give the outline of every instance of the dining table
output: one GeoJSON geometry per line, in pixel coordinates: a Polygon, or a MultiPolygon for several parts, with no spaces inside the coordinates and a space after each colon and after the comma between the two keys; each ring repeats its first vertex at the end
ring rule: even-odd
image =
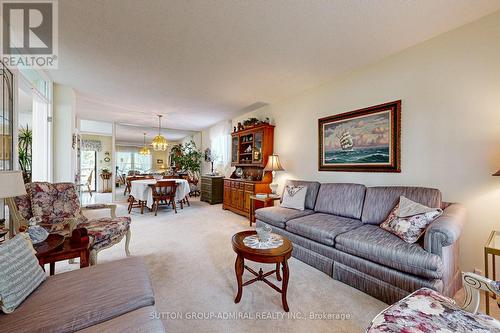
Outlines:
{"type": "MultiPolygon", "coordinates": [[[[151,207],[153,202],[153,195],[152,188],[149,186],[157,183],[157,179],[142,179],[140,180],[135,180],[131,181],[131,188],[130,195],[134,197],[135,200],[139,201],[145,201],[147,207],[151,207]]],[[[183,200],[190,192],[190,187],[188,181],[184,179],[169,179],[174,180],[177,184],[175,199],[177,201],[183,200]]]]}

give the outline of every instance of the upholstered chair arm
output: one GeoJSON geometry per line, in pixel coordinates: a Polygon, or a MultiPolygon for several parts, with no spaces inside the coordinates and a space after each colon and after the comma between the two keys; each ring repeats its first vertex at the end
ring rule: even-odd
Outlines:
{"type": "Polygon", "coordinates": [[[474,273],[466,272],[468,273],[462,273],[462,277],[465,294],[465,299],[464,303],[462,307],[464,310],[474,314],[477,312],[480,304],[480,291],[486,291],[500,296],[500,283],[474,273]]]}
{"type": "Polygon", "coordinates": [[[452,204],[445,208],[443,214],[428,227],[425,234],[424,243],[424,247],[428,252],[442,256],[443,252],[443,247],[450,246],[459,240],[466,218],[466,210],[461,204],[452,204]]]}
{"type": "Polygon", "coordinates": [[[116,218],[116,204],[92,204],[88,205],[81,207],[82,213],[86,211],[96,210],[109,209],[111,218],[116,218]]]}

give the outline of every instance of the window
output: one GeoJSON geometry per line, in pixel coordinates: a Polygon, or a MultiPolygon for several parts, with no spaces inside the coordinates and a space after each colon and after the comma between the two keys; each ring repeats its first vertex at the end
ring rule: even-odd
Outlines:
{"type": "Polygon", "coordinates": [[[214,166],[217,170],[221,171],[225,174],[227,174],[230,167],[231,141],[231,137],[230,133],[231,129],[231,121],[225,121],[215,125],[211,128],[209,133],[210,139],[210,146],[212,155],[215,159],[214,166]]]}
{"type": "Polygon", "coordinates": [[[117,159],[118,173],[125,174],[132,170],[134,171],[138,171],[142,173],[149,173],[152,169],[152,156],[150,155],[145,156],[138,153],[137,148],[120,147],[120,151],[117,152],[117,159]]]}

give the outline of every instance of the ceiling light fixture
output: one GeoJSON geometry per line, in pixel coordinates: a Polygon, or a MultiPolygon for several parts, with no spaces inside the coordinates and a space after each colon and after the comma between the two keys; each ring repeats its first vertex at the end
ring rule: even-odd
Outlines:
{"type": "Polygon", "coordinates": [[[146,133],[144,133],[144,140],[143,147],[139,150],[139,154],[142,155],[147,156],[145,155],[150,155],[151,153],[149,148],[147,148],[146,143],[146,133]]]}
{"type": "Polygon", "coordinates": [[[152,142],[153,150],[158,151],[166,151],[168,147],[168,144],[166,138],[161,135],[161,121],[162,115],[158,115],[159,119],[158,135],[154,138],[152,142]]]}

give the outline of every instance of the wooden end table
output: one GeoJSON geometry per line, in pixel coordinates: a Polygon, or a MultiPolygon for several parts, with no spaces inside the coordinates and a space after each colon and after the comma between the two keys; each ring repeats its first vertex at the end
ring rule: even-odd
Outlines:
{"type": "Polygon", "coordinates": [[[238,233],[233,236],[232,241],[233,250],[236,252],[237,256],[235,264],[235,270],[238,287],[238,291],[235,299],[235,303],[239,303],[242,296],[243,287],[251,284],[257,281],[262,281],[282,295],[282,302],[284,310],[288,313],[289,309],[286,297],[289,278],[289,270],[287,260],[291,257],[292,249],[292,243],[286,238],[282,236],[284,242],[280,247],[271,249],[253,249],[245,245],[243,241],[247,236],[256,235],[256,231],[244,231],[238,233]],[[276,269],[265,273],[260,269],[258,273],[243,263],[245,259],[256,262],[270,264],[276,264],[276,269]],[[282,282],[281,289],[268,280],[267,277],[275,273],[277,280],[282,282]],[[243,283],[243,274],[245,269],[256,277],[243,283]],[[280,263],[282,267],[283,278],[280,275],[280,263]]]}
{"type": "Polygon", "coordinates": [[[255,214],[255,210],[261,208],[271,207],[274,206],[274,202],[278,200],[282,200],[280,196],[272,197],[268,196],[264,198],[260,198],[254,195],[250,195],[250,210],[249,214],[250,226],[256,221],[255,214]]]}
{"type": "Polygon", "coordinates": [[[50,268],[49,275],[55,275],[55,263],[59,261],[67,260],[76,258],[80,258],[80,268],[87,267],[89,266],[90,244],[88,237],[79,239],[78,237],[75,237],[75,230],[72,237],[66,237],[55,234],[50,234],[48,238],[44,242],[34,245],[34,249],[37,251],[36,256],[43,269],[45,264],[49,264],[50,268]]]}
{"type": "MultiPolygon", "coordinates": [[[[484,247],[485,273],[485,277],[489,278],[489,259],[488,255],[492,255],[492,279],[496,281],[496,256],[500,256],[500,231],[492,231],[484,247]]],[[[489,305],[490,297],[496,298],[496,296],[486,291],[485,290],[486,301],[485,306],[486,304],[485,311],[488,316],[490,313],[489,305]]]]}

